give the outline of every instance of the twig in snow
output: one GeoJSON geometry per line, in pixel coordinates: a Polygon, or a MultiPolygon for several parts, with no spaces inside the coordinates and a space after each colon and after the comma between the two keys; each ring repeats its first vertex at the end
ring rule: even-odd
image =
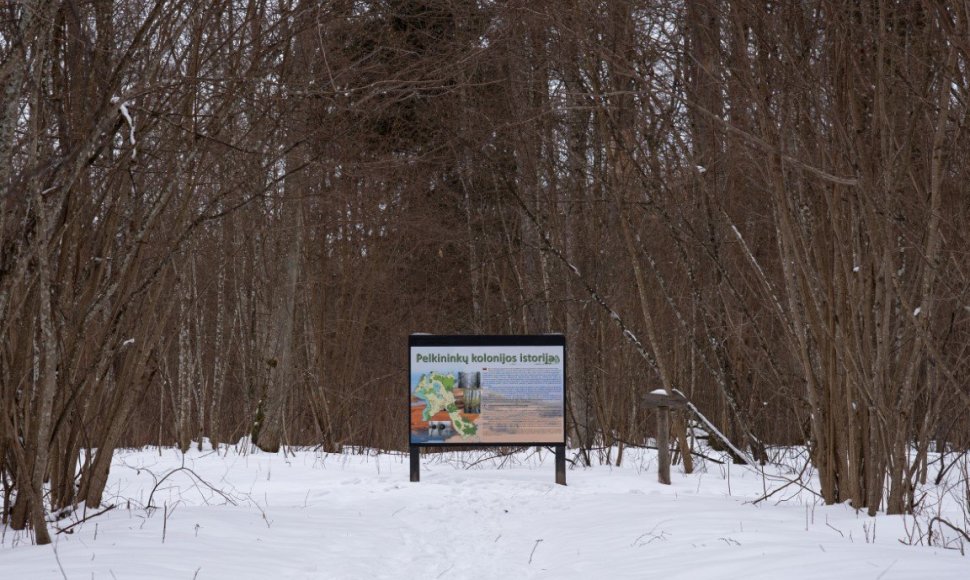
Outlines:
{"type": "Polygon", "coordinates": [[[642,534],[630,545],[638,547],[644,545],[649,544],[656,540],[665,541],[667,540],[666,533],[663,529],[659,534],[652,534],[653,531],[642,534]],[[642,538],[649,536],[649,540],[645,542],[641,543],[642,538]]]}
{"type": "Polygon", "coordinates": [[[533,558],[534,554],[539,543],[543,541],[543,539],[537,539],[535,543],[531,553],[530,552],[530,557],[528,563],[531,565],[533,558]]]}
{"type": "Polygon", "coordinates": [[[843,538],[845,537],[844,533],[840,530],[836,528],[830,524],[826,521],[826,526],[829,527],[840,534],[843,538]]]}
{"type": "MultiPolygon", "coordinates": [[[[260,513],[262,518],[266,524],[267,528],[271,528],[272,522],[268,518],[264,509],[259,505],[258,501],[252,500],[252,505],[254,505],[260,513]]],[[[264,499],[265,501],[265,494],[264,499]]],[[[267,504],[268,507],[268,501],[267,504]]]]}
{"type": "Polygon", "coordinates": [[[64,579],[67,580],[67,576],[65,571],[62,565],[58,555],[56,541],[53,545],[53,550],[56,562],[64,579]]]}
{"type": "Polygon", "coordinates": [[[665,530],[661,530],[659,534],[655,534],[655,532],[659,526],[671,520],[666,519],[659,522],[650,530],[640,535],[631,545],[639,547],[641,540],[645,537],[650,536],[650,540],[644,543],[648,544],[655,540],[667,541],[665,530]]]}
{"type": "Polygon", "coordinates": [[[898,561],[899,560],[894,560],[891,564],[876,577],[876,580],[880,580],[898,561]]]}

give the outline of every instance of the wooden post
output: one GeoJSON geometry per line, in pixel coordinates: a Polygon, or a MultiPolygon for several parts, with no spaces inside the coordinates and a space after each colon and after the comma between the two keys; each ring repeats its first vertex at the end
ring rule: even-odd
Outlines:
{"type": "Polygon", "coordinates": [[[416,446],[410,446],[410,482],[420,482],[420,447],[416,446]]]}
{"type": "Polygon", "coordinates": [[[644,396],[643,400],[646,407],[657,409],[657,435],[656,439],[658,451],[658,481],[663,484],[670,485],[670,460],[669,437],[670,421],[669,414],[671,409],[684,409],[687,405],[687,399],[679,394],[668,395],[663,390],[657,390],[644,396]]]}
{"type": "Polygon", "coordinates": [[[656,439],[658,451],[658,481],[663,484],[671,485],[670,472],[670,458],[669,442],[668,438],[669,434],[669,407],[657,407],[657,435],[656,439]]]}
{"type": "Polygon", "coordinates": [[[557,484],[565,486],[566,482],[565,453],[565,445],[555,445],[555,480],[557,484]]]}

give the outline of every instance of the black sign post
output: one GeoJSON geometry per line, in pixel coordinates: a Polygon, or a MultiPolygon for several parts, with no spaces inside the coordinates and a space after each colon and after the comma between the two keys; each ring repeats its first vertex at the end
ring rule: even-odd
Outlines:
{"type": "Polygon", "coordinates": [[[566,352],[564,336],[559,334],[537,335],[442,335],[412,334],[409,338],[409,426],[410,482],[420,482],[420,451],[422,447],[506,447],[547,446],[553,449],[555,457],[555,482],[566,486],[565,452],[566,352]]]}
{"type": "Polygon", "coordinates": [[[410,452],[410,482],[420,482],[420,446],[411,445],[409,446],[410,452]]]}
{"type": "Polygon", "coordinates": [[[565,486],[566,484],[565,449],[565,445],[555,445],[555,475],[557,484],[565,486]]]}

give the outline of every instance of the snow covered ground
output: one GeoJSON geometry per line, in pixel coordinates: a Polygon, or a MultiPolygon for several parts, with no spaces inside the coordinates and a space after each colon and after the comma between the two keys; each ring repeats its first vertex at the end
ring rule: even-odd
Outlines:
{"type": "MultiPolygon", "coordinates": [[[[962,555],[955,533],[949,535],[950,548],[904,545],[919,536],[913,524],[925,525],[919,518],[895,516],[868,517],[844,505],[826,506],[792,484],[756,505],[755,499],[784,485],[783,470],[771,469],[767,480],[750,468],[706,463],[706,472],[683,476],[675,466],[671,486],[657,484],[653,451],[627,451],[622,467],[571,468],[567,487],[554,485],[552,454],[530,450],[500,459],[481,451],[422,458],[422,483],[409,483],[407,457],[393,454],[337,455],[308,451],[285,454],[242,453],[231,448],[183,455],[172,449],[118,451],[106,495],[115,508],[55,536],[55,545],[36,547],[25,535],[2,529],[0,580],[24,579],[403,578],[550,578],[787,578],[970,579],[970,558],[962,555]]],[[[963,523],[956,490],[939,489],[946,515],[963,523]]],[[[62,529],[83,516],[78,513],[57,523],[62,529]]]]}

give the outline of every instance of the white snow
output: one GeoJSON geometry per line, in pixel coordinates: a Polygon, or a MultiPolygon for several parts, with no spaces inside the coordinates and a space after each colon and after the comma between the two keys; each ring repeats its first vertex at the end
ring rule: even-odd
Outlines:
{"type": "Polygon", "coordinates": [[[111,98],[111,103],[118,105],[119,111],[120,113],[127,123],[129,127],[129,141],[132,146],[132,159],[137,158],[137,148],[135,136],[135,126],[127,106],[126,102],[121,100],[116,96],[111,98]]]}
{"type": "MultiPolygon", "coordinates": [[[[788,468],[769,468],[766,479],[748,467],[701,461],[699,473],[685,475],[674,468],[670,487],[656,483],[655,452],[626,450],[622,467],[603,465],[568,470],[566,487],[554,485],[553,455],[531,449],[504,458],[474,451],[422,457],[421,483],[408,482],[408,458],[402,454],[339,455],[308,451],[285,454],[244,453],[238,448],[182,454],[172,449],[127,450],[116,453],[105,500],[118,507],[56,536],[53,546],[33,546],[23,533],[0,531],[0,578],[62,579],[371,578],[546,578],[551,579],[626,578],[861,579],[966,578],[970,563],[956,548],[908,546],[915,521],[912,516],[868,516],[845,505],[823,506],[814,495],[788,483],[788,468]],[[767,500],[753,503],[767,492],[778,491],[767,500]],[[150,495],[157,509],[146,508],[150,495]]],[[[64,528],[81,517],[80,512],[56,524],[64,528]]],[[[943,511],[955,521],[963,522],[958,512],[943,511]]],[[[958,546],[954,533],[947,534],[951,547],[958,546]]]]}
{"type": "Polygon", "coordinates": [[[123,341],[122,345],[123,347],[131,345],[135,343],[135,339],[133,338],[129,338],[124,341],[123,341]]]}
{"type": "Polygon", "coordinates": [[[921,311],[921,309],[922,308],[918,307],[914,309],[913,316],[915,317],[919,315],[921,311]]]}
{"type": "Polygon", "coordinates": [[[860,270],[860,266],[854,266],[852,271],[855,272],[859,272],[860,270]]]}

